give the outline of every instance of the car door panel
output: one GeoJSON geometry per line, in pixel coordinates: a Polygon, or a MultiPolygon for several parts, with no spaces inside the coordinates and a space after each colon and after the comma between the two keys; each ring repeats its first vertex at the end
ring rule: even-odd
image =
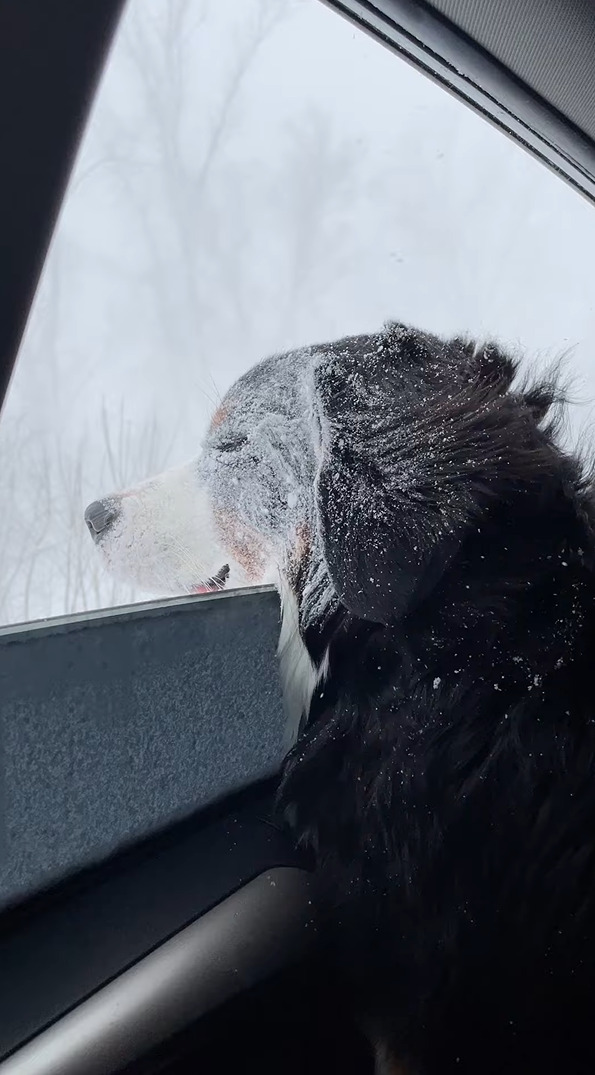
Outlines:
{"type": "Polygon", "coordinates": [[[304,865],[284,833],[269,820],[272,791],[265,785],[248,791],[235,807],[233,801],[221,804],[219,816],[199,815],[77,877],[4,914],[0,921],[0,1055],[4,1056],[51,1024],[94,992],[246,885],[277,870],[301,871],[304,865]]]}

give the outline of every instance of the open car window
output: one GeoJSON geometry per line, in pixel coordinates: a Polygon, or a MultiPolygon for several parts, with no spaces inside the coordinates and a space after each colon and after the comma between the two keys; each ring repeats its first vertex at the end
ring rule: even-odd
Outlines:
{"type": "MultiPolygon", "coordinates": [[[[264,355],[379,327],[393,317],[433,331],[496,338],[542,368],[564,357],[575,408],[565,437],[580,441],[591,435],[594,392],[591,350],[595,328],[589,269],[595,231],[593,207],[504,135],[319,0],[128,0],[81,144],[0,421],[0,1067],[7,1072],[54,1072],[164,1070],[163,1048],[177,1052],[179,1035],[220,1020],[199,1059],[233,1071],[279,1031],[278,1056],[294,1058],[298,1070],[361,1070],[354,1042],[327,1017],[342,995],[311,971],[296,991],[279,989],[273,976],[308,955],[316,932],[307,856],[289,840],[273,810],[280,765],[295,731],[284,706],[277,668],[279,601],[271,586],[245,588],[199,597],[135,588],[108,575],[84,525],[83,510],[91,500],[197,456],[207,425],[232,382],[264,355]],[[332,1058],[325,1063],[316,1031],[324,1023],[332,1058]],[[268,984],[264,1002],[242,1005],[263,980],[268,984]],[[241,1017],[230,1024],[227,1003],[239,997],[241,1017]],[[232,1028],[252,1024],[251,1043],[232,1028]],[[221,1063],[221,1044],[234,1054],[221,1063]]],[[[403,21],[429,18],[429,8],[388,0],[371,5],[345,0],[353,15],[402,12],[403,21]]],[[[442,14],[456,7],[465,31],[483,41],[468,5],[435,1],[442,14]]],[[[593,192],[577,158],[564,173],[575,188],[593,192]]],[[[102,13],[94,12],[104,35],[116,19],[117,2],[102,13]]],[[[573,133],[548,159],[568,162],[573,133]]],[[[274,1049],[257,1069],[279,1071],[274,1049]]],[[[37,19],[33,0],[20,27],[37,19]]],[[[517,48],[499,56],[518,61],[517,48]]]]}
{"type": "Polygon", "coordinates": [[[589,358],[595,328],[589,271],[595,224],[591,207],[519,147],[318,0],[128,0],[72,176],[0,422],[2,543],[0,623],[11,624],[160,597],[108,577],[85,531],[82,513],[86,503],[196,455],[210,415],[233,380],[266,353],[376,327],[397,317],[437,331],[494,335],[545,364],[568,350],[575,392],[586,404],[575,413],[578,426],[587,422],[592,385],[589,358]]]}

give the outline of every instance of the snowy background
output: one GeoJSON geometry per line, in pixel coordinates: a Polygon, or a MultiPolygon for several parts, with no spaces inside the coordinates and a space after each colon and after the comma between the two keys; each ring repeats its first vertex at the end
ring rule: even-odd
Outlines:
{"type": "Polygon", "coordinates": [[[592,282],[595,209],[507,139],[409,66],[316,0],[130,0],[104,75],[61,215],[0,424],[0,623],[10,623],[147,598],[108,578],[83,525],[82,512],[89,500],[195,455],[210,411],[236,376],[270,351],[379,327],[387,317],[408,320],[435,331],[493,335],[541,364],[570,348],[577,399],[574,432],[588,427],[595,391],[595,313],[592,282]]]}

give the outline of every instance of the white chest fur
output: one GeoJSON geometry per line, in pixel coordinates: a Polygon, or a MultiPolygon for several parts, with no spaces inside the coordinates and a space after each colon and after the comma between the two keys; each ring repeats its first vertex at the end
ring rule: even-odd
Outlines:
{"type": "Polygon", "coordinates": [[[279,664],[287,718],[287,736],[288,746],[295,742],[303,716],[308,714],[312,697],[317,685],[323,680],[328,671],[328,649],[320,664],[316,667],[310,656],[299,631],[299,615],[296,597],[282,575],[278,582],[281,601],[282,618],[278,650],[279,664]]]}

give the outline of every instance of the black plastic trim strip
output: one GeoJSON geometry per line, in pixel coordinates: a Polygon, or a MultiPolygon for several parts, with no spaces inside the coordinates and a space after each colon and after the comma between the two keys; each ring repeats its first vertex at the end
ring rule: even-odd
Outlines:
{"type": "Polygon", "coordinates": [[[2,152],[0,179],[0,405],[4,397],[73,162],[103,64],[119,20],[125,0],[2,0],[0,7],[0,125],[2,152]]]}
{"type": "Polygon", "coordinates": [[[285,964],[302,956],[315,939],[309,875],[300,869],[284,867],[258,876],[110,983],[0,1065],[0,1075],[112,1075],[243,990],[269,978],[285,964]]]}
{"type": "Polygon", "coordinates": [[[519,143],[591,201],[595,201],[595,143],[560,113],[550,106],[503,65],[441,15],[424,3],[413,0],[323,0],[327,5],[335,9],[398,53],[519,143]]]}

